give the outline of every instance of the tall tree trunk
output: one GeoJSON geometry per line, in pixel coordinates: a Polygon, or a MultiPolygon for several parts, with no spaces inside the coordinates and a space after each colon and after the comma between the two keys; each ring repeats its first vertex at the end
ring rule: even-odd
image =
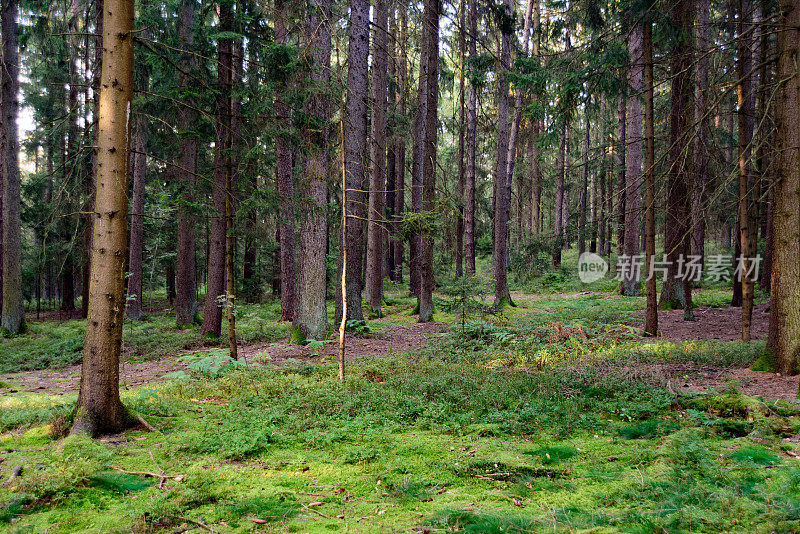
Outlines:
{"type": "MultiPolygon", "coordinates": [[[[642,118],[643,60],[643,23],[637,20],[631,30],[628,42],[630,60],[628,82],[628,92],[626,116],[626,153],[625,216],[624,254],[632,261],[639,253],[639,232],[642,216],[641,212],[642,150],[642,118]]],[[[631,269],[622,275],[622,294],[628,296],[638,296],[640,280],[637,273],[631,269]]],[[[631,14],[631,19],[637,16],[631,14]]]]}
{"type": "Polygon", "coordinates": [[[567,119],[565,115],[561,119],[562,123],[559,129],[558,158],[556,182],[554,223],[554,233],[555,241],[553,247],[553,254],[552,263],[553,267],[557,267],[561,265],[561,256],[564,243],[563,234],[563,227],[566,226],[564,221],[565,185],[567,172],[568,130],[567,119]]]}
{"type": "Polygon", "coordinates": [[[2,315],[1,325],[3,330],[15,335],[25,331],[24,304],[22,289],[21,211],[20,191],[19,146],[17,130],[17,121],[19,104],[18,100],[19,52],[17,20],[18,16],[18,0],[1,0],[0,26],[2,26],[2,50],[3,66],[1,78],[2,88],[0,97],[2,145],[2,299],[1,305],[2,315]]]}
{"type": "Polygon", "coordinates": [[[497,86],[498,90],[497,103],[497,152],[495,170],[495,193],[493,248],[493,259],[495,286],[495,307],[499,308],[506,304],[513,304],[509,293],[507,278],[508,244],[508,226],[510,206],[510,185],[511,178],[508,174],[509,140],[509,89],[508,72],[511,66],[511,38],[513,34],[513,10],[511,0],[504,0],[498,15],[501,37],[497,86]]]}
{"type": "MultiPolygon", "coordinates": [[[[618,104],[618,126],[616,140],[617,145],[615,148],[617,163],[617,243],[617,249],[618,255],[623,255],[625,250],[624,246],[625,236],[625,220],[627,212],[626,205],[626,155],[627,151],[626,118],[627,108],[625,95],[624,92],[619,95],[618,104]]],[[[625,70],[625,79],[627,79],[627,67],[625,70]]],[[[610,189],[614,189],[611,186],[611,181],[609,181],[610,189]]],[[[622,283],[619,288],[622,289],[622,283]]]]}
{"type": "Polygon", "coordinates": [[[688,225],[689,209],[688,188],[692,157],[692,145],[690,136],[693,111],[690,107],[692,88],[691,82],[692,66],[691,40],[692,20],[694,12],[691,0],[678,0],[672,7],[671,19],[680,32],[676,36],[671,60],[671,73],[672,79],[671,92],[669,154],[669,171],[666,222],[665,250],[668,268],[661,295],[661,305],[670,308],[684,308],[684,320],[693,320],[691,293],[693,282],[689,276],[679,277],[679,259],[688,255],[690,243],[690,237],[688,225]]]}
{"type": "Polygon", "coordinates": [[[781,0],[779,7],[778,27],[783,28],[778,34],[777,90],[775,112],[777,131],[777,164],[773,235],[774,245],[771,288],[772,292],[768,347],[776,363],[778,372],[794,375],[800,372],[800,209],[800,98],[800,77],[796,63],[800,50],[800,9],[793,0],[781,0]]]}
{"type": "MultiPolygon", "coordinates": [[[[477,98],[477,89],[471,80],[468,90],[467,101],[466,136],[465,140],[466,150],[466,161],[464,199],[464,245],[465,267],[467,274],[475,274],[475,202],[476,156],[477,98]]],[[[474,59],[477,55],[477,0],[467,0],[469,32],[468,45],[469,59],[474,59]]]]}
{"type": "Polygon", "coordinates": [[[183,0],[180,7],[179,34],[182,46],[186,51],[181,58],[181,69],[179,73],[179,86],[185,105],[180,108],[178,117],[179,143],[179,165],[178,174],[182,191],[178,214],[176,297],[176,322],[179,327],[186,328],[196,322],[198,308],[196,286],[195,243],[195,219],[192,206],[195,200],[194,191],[196,184],[197,158],[198,151],[195,131],[196,115],[193,107],[194,103],[189,86],[188,79],[194,68],[194,56],[190,52],[193,46],[193,34],[195,23],[195,0],[183,0]]]}
{"type": "Polygon", "coordinates": [[[580,195],[579,234],[578,247],[579,256],[586,251],[586,228],[588,205],[589,169],[590,126],[588,112],[589,104],[589,100],[587,99],[584,112],[585,116],[585,128],[583,174],[583,180],[580,195]]]}
{"type": "MultiPolygon", "coordinates": [[[[129,272],[126,308],[126,317],[137,322],[142,316],[143,266],[144,230],[144,211],[147,165],[146,157],[147,137],[147,118],[142,109],[134,110],[134,119],[133,123],[134,134],[131,158],[133,187],[132,188],[131,215],[128,272],[129,272]]],[[[138,79],[139,91],[146,92],[149,88],[149,73],[146,66],[140,66],[138,79]]],[[[146,10],[149,2],[142,2],[142,10],[146,10]]]]}
{"type": "Polygon", "coordinates": [[[131,418],[119,398],[119,358],[121,350],[124,306],[124,272],[128,203],[127,199],[129,166],[129,117],[133,85],[133,2],[118,0],[106,0],[104,4],[102,81],[100,95],[99,138],[92,256],[88,315],[79,395],[72,429],[72,433],[87,433],[92,436],[119,432],[131,423],[131,418]]]}
{"type": "Polygon", "coordinates": [[[644,71],[644,91],[645,109],[644,113],[645,129],[645,160],[644,164],[645,178],[645,207],[646,215],[645,228],[646,286],[646,310],[644,336],[658,336],[657,288],[655,275],[649,275],[653,270],[653,264],[655,257],[655,173],[654,124],[653,52],[652,31],[652,23],[648,18],[644,23],[643,33],[644,71]]]}
{"type": "Polygon", "coordinates": [[[750,0],[739,0],[737,72],[738,80],[737,88],[738,104],[738,208],[741,256],[736,258],[741,273],[742,297],[742,326],[741,335],[743,341],[750,341],[754,290],[754,284],[749,270],[754,251],[752,243],[750,197],[753,180],[752,156],[751,144],[753,140],[754,118],[756,100],[755,87],[751,71],[753,62],[753,30],[751,5],[750,0]]]}
{"type": "MultiPolygon", "coordinates": [[[[226,272],[226,174],[229,159],[231,78],[232,70],[232,41],[228,36],[218,38],[217,86],[218,90],[216,108],[216,141],[214,163],[214,176],[212,189],[213,211],[209,245],[206,293],[202,331],[204,336],[218,338],[221,332],[222,310],[225,300],[226,272]]],[[[222,0],[218,3],[219,15],[219,30],[224,35],[232,29],[232,3],[228,0],[222,0]]]]}
{"type": "MultiPolygon", "coordinates": [[[[291,130],[291,112],[284,98],[285,82],[276,92],[275,102],[276,116],[280,130],[276,140],[276,167],[279,198],[281,301],[281,321],[289,321],[293,319],[296,295],[295,232],[293,169],[293,161],[290,128],[291,130]]],[[[277,0],[275,7],[275,43],[287,45],[286,12],[288,4],[287,0],[277,0]]]]}
{"type": "Polygon", "coordinates": [[[365,298],[372,314],[376,317],[382,317],[381,304],[383,284],[383,240],[385,213],[384,208],[386,171],[388,44],[388,0],[374,0],[373,28],[372,95],[372,104],[370,147],[371,163],[370,174],[366,269],[365,298]]]}
{"type": "MultiPolygon", "coordinates": [[[[435,207],[435,180],[437,156],[438,109],[439,80],[439,0],[424,0],[425,17],[424,30],[428,35],[427,40],[428,48],[425,54],[428,65],[426,91],[428,101],[426,105],[424,158],[422,168],[423,210],[433,215],[435,207]]],[[[432,296],[434,285],[433,258],[434,236],[431,228],[427,228],[421,239],[419,310],[419,322],[430,322],[433,318],[433,305],[432,296]]]]}
{"type": "Polygon", "coordinates": [[[326,264],[327,216],[326,212],[327,198],[327,177],[330,164],[328,154],[329,88],[331,77],[330,65],[331,43],[331,0],[316,0],[311,6],[306,22],[305,35],[309,66],[311,70],[311,83],[312,96],[307,109],[308,120],[305,125],[304,134],[308,149],[304,157],[305,190],[303,196],[308,199],[304,207],[300,239],[300,263],[297,305],[294,318],[294,325],[305,339],[324,340],[328,328],[326,306],[326,264]]]}
{"type": "MultiPolygon", "coordinates": [[[[401,6],[399,10],[400,19],[399,24],[399,38],[396,51],[398,58],[396,69],[398,80],[397,110],[402,117],[406,116],[406,108],[408,88],[408,73],[406,49],[407,43],[407,11],[401,6]]],[[[395,203],[394,210],[395,217],[398,221],[403,217],[405,208],[405,185],[406,145],[404,136],[398,135],[395,141],[395,192],[394,199],[395,203]]],[[[393,280],[397,283],[402,283],[404,247],[403,239],[395,223],[393,248],[394,258],[394,267],[393,280]]]]}
{"type": "MultiPolygon", "coordinates": [[[[345,273],[346,277],[347,310],[346,315],[348,321],[364,321],[362,306],[362,267],[364,226],[363,221],[366,215],[364,207],[365,197],[362,191],[364,187],[367,152],[368,59],[369,51],[369,0],[352,0],[350,10],[350,26],[347,91],[344,118],[344,136],[346,187],[343,193],[343,203],[347,218],[346,233],[340,248],[347,248],[345,273]]],[[[336,312],[336,323],[340,321],[342,316],[341,301],[336,312]]],[[[344,266],[340,265],[339,272],[343,271],[344,266]]]]}
{"type": "Polygon", "coordinates": [[[456,215],[456,249],[455,254],[456,258],[456,274],[459,278],[463,276],[464,234],[465,177],[466,173],[465,151],[466,105],[465,99],[466,55],[466,0],[459,0],[459,26],[458,30],[459,56],[458,135],[457,157],[458,161],[458,201],[459,205],[456,215]]]}
{"type": "Polygon", "coordinates": [[[708,118],[708,73],[709,63],[708,52],[710,44],[710,0],[697,0],[697,18],[695,24],[696,40],[695,44],[697,69],[695,81],[695,122],[697,126],[697,133],[694,143],[694,167],[692,189],[691,213],[692,231],[691,254],[700,258],[699,262],[702,266],[704,262],[704,254],[706,223],[705,213],[706,207],[706,186],[708,179],[708,141],[710,137],[708,118]]]}

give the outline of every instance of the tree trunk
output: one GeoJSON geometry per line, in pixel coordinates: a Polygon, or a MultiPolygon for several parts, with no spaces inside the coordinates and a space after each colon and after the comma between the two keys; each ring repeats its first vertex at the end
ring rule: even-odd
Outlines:
{"type": "MultiPolygon", "coordinates": [[[[476,172],[476,138],[477,116],[477,89],[472,81],[468,87],[467,102],[466,135],[465,141],[466,149],[466,162],[464,196],[464,245],[465,267],[467,274],[475,274],[475,194],[476,172]]],[[[467,0],[469,32],[468,45],[469,58],[474,59],[477,55],[477,0],[467,0]]]]}
{"type": "MultiPolygon", "coordinates": [[[[368,61],[369,47],[369,0],[353,0],[351,4],[347,91],[345,107],[344,133],[346,188],[343,192],[343,202],[347,217],[346,232],[342,246],[347,248],[345,273],[346,277],[347,310],[346,315],[348,321],[364,321],[362,306],[362,271],[364,220],[366,213],[364,207],[365,197],[362,191],[364,187],[367,152],[368,61]]],[[[342,315],[341,302],[336,314],[336,322],[340,322],[342,315]]],[[[343,270],[341,264],[339,271],[343,270]]]]}
{"type": "Polygon", "coordinates": [[[742,297],[742,341],[750,341],[751,337],[750,331],[751,327],[754,292],[753,278],[749,275],[750,259],[755,255],[752,244],[750,199],[753,180],[753,172],[751,160],[751,144],[753,140],[754,119],[756,95],[751,71],[753,62],[753,32],[751,5],[750,0],[739,0],[737,72],[738,80],[737,88],[738,104],[738,208],[741,256],[736,258],[741,273],[742,297]]]}
{"type": "Polygon", "coordinates": [[[692,279],[687,276],[679,277],[679,258],[688,256],[690,236],[688,225],[689,211],[688,189],[692,158],[691,126],[693,111],[690,107],[692,90],[691,79],[693,61],[690,41],[693,10],[691,0],[679,0],[673,4],[671,16],[674,24],[683,31],[674,37],[675,41],[671,61],[671,73],[672,79],[671,92],[669,154],[669,171],[666,222],[665,250],[668,268],[661,295],[661,305],[670,308],[683,307],[685,320],[693,320],[691,297],[692,279]]]}
{"type": "MultiPolygon", "coordinates": [[[[176,323],[181,328],[185,328],[197,322],[198,305],[197,301],[196,282],[194,213],[191,205],[195,200],[194,191],[196,184],[197,158],[198,150],[195,130],[196,116],[187,73],[194,72],[194,56],[189,52],[182,54],[179,75],[179,88],[187,105],[180,107],[178,118],[179,142],[179,165],[178,174],[182,191],[178,214],[176,297],[176,323]]],[[[180,7],[179,34],[183,49],[192,51],[195,20],[194,0],[183,0],[180,7]]]]}
{"type": "Polygon", "coordinates": [[[708,73],[709,63],[708,52],[710,44],[710,0],[698,0],[697,4],[696,37],[695,49],[697,70],[695,81],[695,122],[697,126],[697,135],[694,142],[694,167],[692,189],[691,214],[692,230],[691,254],[700,258],[700,265],[704,264],[704,252],[706,225],[705,211],[707,202],[706,184],[708,180],[708,141],[710,137],[708,118],[708,73]]]}
{"type": "MultiPolygon", "coordinates": [[[[231,78],[232,68],[232,43],[230,37],[219,37],[218,43],[217,84],[218,90],[216,106],[216,141],[214,161],[214,174],[212,190],[213,209],[209,247],[205,305],[202,332],[205,337],[219,338],[221,332],[222,308],[225,302],[226,269],[226,174],[229,159],[231,78]]],[[[223,0],[218,3],[220,32],[231,32],[232,4],[227,0],[223,0]]]]}
{"type": "MultiPolygon", "coordinates": [[[[625,224],[624,245],[624,255],[632,260],[639,254],[640,248],[639,230],[642,217],[641,210],[642,150],[642,122],[643,56],[643,23],[639,21],[634,24],[628,42],[630,58],[626,118],[625,224]]],[[[622,278],[622,294],[628,296],[638,296],[640,279],[635,271],[629,268],[622,278]]]]}
{"type": "MultiPolygon", "coordinates": [[[[291,111],[284,98],[286,81],[277,90],[275,100],[276,119],[278,123],[279,132],[276,138],[276,159],[277,185],[279,198],[281,297],[281,321],[293,321],[296,293],[295,238],[293,163],[291,137],[291,111]]],[[[288,43],[287,37],[286,18],[287,0],[278,0],[275,5],[275,35],[276,43],[284,45],[288,43]]]]}
{"type": "Polygon", "coordinates": [[[21,211],[20,192],[19,146],[17,130],[18,102],[19,49],[17,20],[18,16],[18,0],[3,0],[1,4],[2,48],[3,67],[2,72],[2,87],[0,99],[2,139],[2,271],[2,329],[12,334],[19,334],[25,330],[24,303],[22,291],[21,211]]]}
{"type": "MultiPolygon", "coordinates": [[[[400,25],[399,32],[397,73],[398,77],[398,90],[397,109],[401,116],[405,117],[407,111],[406,107],[408,87],[408,74],[406,50],[407,42],[407,14],[405,9],[400,9],[400,25]]],[[[394,213],[397,221],[403,218],[405,207],[405,177],[406,151],[405,138],[399,135],[396,139],[395,164],[395,199],[394,213]]],[[[395,272],[393,278],[396,283],[402,283],[404,247],[403,239],[396,227],[393,247],[395,272]]]]}
{"type": "MultiPolygon", "coordinates": [[[[133,125],[134,134],[131,158],[133,186],[132,191],[128,273],[129,272],[127,288],[126,315],[129,319],[136,321],[140,320],[142,316],[144,223],[144,211],[147,165],[146,157],[147,135],[147,118],[142,109],[135,110],[133,125]]],[[[139,67],[139,91],[147,91],[149,87],[149,73],[146,67],[139,67]]],[[[141,9],[146,9],[146,2],[141,9]]]]}
{"type": "Polygon", "coordinates": [[[381,304],[383,284],[383,236],[385,215],[384,208],[386,173],[387,96],[388,57],[388,0],[374,0],[373,28],[372,95],[372,105],[370,147],[371,162],[370,173],[368,225],[367,230],[367,245],[365,299],[370,308],[370,313],[376,317],[382,317],[381,304]]]}
{"type": "Polygon", "coordinates": [[[589,105],[588,98],[584,110],[585,128],[583,174],[583,180],[580,195],[579,231],[578,250],[579,255],[583,254],[586,250],[586,229],[588,205],[589,169],[590,126],[588,111],[589,105]]]}
{"type": "MultiPolygon", "coordinates": [[[[438,82],[439,56],[439,0],[424,0],[425,17],[424,30],[428,35],[427,40],[428,48],[425,54],[428,65],[426,92],[428,101],[426,106],[424,159],[422,167],[423,209],[426,213],[433,214],[435,207],[435,180],[437,156],[438,110],[439,86],[438,82]]],[[[419,322],[430,322],[433,318],[433,307],[432,296],[434,285],[433,258],[434,236],[431,228],[427,228],[421,239],[419,310],[419,322]]]]}
{"type": "MultiPolygon", "coordinates": [[[[626,148],[627,144],[626,129],[626,116],[627,110],[625,94],[620,93],[618,103],[618,121],[616,154],[618,174],[617,179],[617,247],[618,255],[623,255],[625,250],[624,245],[625,238],[626,198],[626,148]]],[[[608,185],[612,186],[610,180],[608,185]]]]}
{"type": "Polygon", "coordinates": [[[463,277],[464,233],[464,214],[466,165],[465,158],[466,115],[465,88],[466,66],[466,0],[459,0],[459,26],[458,30],[459,56],[458,131],[458,145],[457,149],[458,167],[458,209],[456,213],[456,248],[455,252],[456,274],[458,278],[463,277]]]}
{"type": "Polygon", "coordinates": [[[129,425],[132,419],[120,401],[119,392],[119,358],[121,350],[124,306],[124,272],[128,203],[127,199],[129,166],[129,117],[133,85],[133,2],[118,0],[105,0],[103,14],[103,54],[100,99],[98,162],[96,174],[96,190],[89,304],[80,388],[72,432],[95,436],[119,432],[129,425]]]}
{"type": "Polygon", "coordinates": [[[553,256],[552,263],[553,267],[557,267],[561,265],[561,255],[564,243],[562,226],[565,226],[564,218],[565,190],[565,185],[567,170],[567,161],[568,143],[567,132],[568,128],[566,116],[563,116],[560,128],[558,150],[558,158],[556,184],[554,224],[554,235],[555,239],[553,247],[553,256]]]}
{"type": "Polygon", "coordinates": [[[652,23],[649,19],[644,22],[643,34],[644,70],[644,90],[645,110],[644,114],[645,128],[645,160],[644,164],[645,176],[645,208],[646,212],[645,231],[646,242],[645,249],[646,265],[646,310],[644,336],[658,336],[657,288],[655,275],[650,276],[655,258],[655,168],[654,127],[653,53],[652,30],[652,23]]]}
{"type": "Polygon", "coordinates": [[[509,140],[509,88],[508,73],[511,67],[511,38],[513,34],[513,10],[511,0],[504,0],[499,16],[501,20],[500,24],[501,34],[497,88],[498,86],[497,107],[497,152],[495,170],[495,198],[493,244],[493,261],[495,285],[495,307],[499,308],[506,304],[513,304],[511,299],[507,281],[508,243],[508,226],[510,206],[510,185],[511,178],[508,174],[509,140]]]}
{"type": "Polygon", "coordinates": [[[774,245],[771,287],[772,291],[768,347],[780,373],[793,375],[800,371],[800,209],[800,119],[800,76],[797,71],[796,62],[800,49],[800,9],[793,0],[781,0],[779,7],[778,27],[784,29],[778,33],[778,58],[776,79],[780,81],[777,90],[775,112],[777,131],[777,164],[773,235],[774,245]]]}
{"type": "Polygon", "coordinates": [[[305,196],[307,200],[304,207],[300,239],[300,263],[297,305],[294,318],[294,325],[305,339],[324,340],[328,329],[326,306],[326,276],[327,204],[327,177],[330,164],[328,155],[329,87],[331,78],[330,65],[331,41],[331,0],[316,0],[306,20],[305,34],[309,65],[311,69],[311,83],[312,96],[307,109],[308,118],[303,132],[308,149],[304,156],[305,196]]]}

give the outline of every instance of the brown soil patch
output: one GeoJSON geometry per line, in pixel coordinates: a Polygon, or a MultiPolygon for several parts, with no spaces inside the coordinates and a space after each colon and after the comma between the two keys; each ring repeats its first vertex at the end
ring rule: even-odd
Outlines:
{"type": "MultiPolygon", "coordinates": [[[[391,352],[402,353],[424,347],[429,335],[445,331],[450,327],[445,323],[414,323],[391,326],[379,333],[360,335],[346,334],[346,359],[352,359],[367,356],[383,356],[391,352]]],[[[0,375],[0,380],[11,387],[0,387],[0,395],[21,392],[60,395],[78,392],[81,368],[79,364],[62,369],[34,371],[0,375]]],[[[338,337],[334,336],[323,348],[317,349],[317,357],[312,356],[313,348],[290,344],[285,341],[240,347],[238,351],[250,361],[259,361],[267,365],[279,366],[298,361],[317,362],[321,359],[338,354],[338,337]]],[[[166,356],[157,360],[143,361],[127,361],[124,357],[120,369],[121,389],[131,389],[162,381],[165,374],[186,370],[187,364],[177,359],[195,351],[186,351],[178,354],[166,356]]]]}
{"type": "Polygon", "coordinates": [[[796,401],[798,396],[798,386],[800,382],[800,376],[785,376],[775,373],[753,371],[747,368],[722,368],[707,366],[699,366],[689,363],[677,363],[675,364],[657,364],[650,366],[653,370],[670,379],[670,385],[676,392],[713,393],[722,392],[732,386],[748,396],[759,396],[765,399],[778,400],[796,401]]]}
{"type": "MultiPolygon", "coordinates": [[[[735,341],[741,339],[741,308],[727,307],[719,308],[699,307],[694,309],[695,321],[683,321],[683,310],[666,310],[658,312],[658,325],[661,338],[678,341],[693,340],[708,340],[735,341]]],[[[768,304],[754,306],[752,318],[751,334],[753,339],[765,339],[768,333],[769,323],[768,304]]],[[[637,313],[638,317],[644,318],[644,311],[637,313]]]]}

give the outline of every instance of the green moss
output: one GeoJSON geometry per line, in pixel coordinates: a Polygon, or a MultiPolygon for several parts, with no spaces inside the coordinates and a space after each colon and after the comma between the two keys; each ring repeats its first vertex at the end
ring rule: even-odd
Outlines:
{"type": "Polygon", "coordinates": [[[769,372],[773,373],[777,372],[777,364],[771,352],[767,350],[750,366],[751,370],[756,371],[769,372]]]}
{"type": "Polygon", "coordinates": [[[299,327],[293,327],[290,331],[288,342],[291,344],[304,345],[307,343],[306,337],[301,328],[299,327]]]}

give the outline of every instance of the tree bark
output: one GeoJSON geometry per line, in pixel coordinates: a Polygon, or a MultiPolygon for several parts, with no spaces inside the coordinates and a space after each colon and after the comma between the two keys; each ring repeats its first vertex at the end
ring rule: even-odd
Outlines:
{"type": "Polygon", "coordinates": [[[372,93],[372,105],[370,147],[371,166],[370,170],[369,203],[367,235],[367,245],[365,299],[370,308],[370,313],[376,317],[382,317],[381,304],[383,284],[383,238],[385,214],[384,209],[386,170],[388,48],[388,0],[375,0],[374,4],[372,25],[373,29],[372,93]]]}
{"type": "Polygon", "coordinates": [[[793,375],[800,371],[800,209],[800,98],[800,76],[797,69],[797,58],[800,53],[800,9],[793,0],[781,0],[779,7],[778,27],[783,28],[778,34],[777,90],[775,112],[777,131],[777,163],[775,187],[775,210],[773,232],[774,245],[771,288],[772,288],[768,347],[780,373],[793,375]]]}
{"type": "MultiPolygon", "coordinates": [[[[131,215],[128,270],[129,274],[126,307],[126,317],[137,322],[142,316],[144,224],[144,211],[147,165],[146,156],[147,134],[147,119],[141,108],[135,111],[133,123],[134,134],[131,158],[133,187],[132,188],[131,215]]],[[[139,91],[146,92],[149,88],[149,73],[146,66],[139,66],[139,91]]],[[[147,9],[147,2],[143,2],[142,9],[147,9]]]]}
{"type": "MultiPolygon", "coordinates": [[[[626,118],[625,222],[624,249],[625,256],[632,259],[638,255],[640,250],[639,230],[642,217],[641,208],[642,158],[642,116],[643,62],[643,23],[639,21],[634,24],[629,37],[628,44],[630,58],[626,118]]],[[[638,296],[640,280],[633,270],[628,270],[622,278],[622,294],[628,296],[638,296]]],[[[631,18],[638,16],[630,13],[631,18]]]]}
{"type": "MultiPolygon", "coordinates": [[[[645,262],[646,274],[651,272],[655,258],[655,168],[654,127],[653,53],[652,30],[652,23],[649,19],[644,22],[643,34],[644,70],[644,91],[645,109],[644,113],[645,129],[645,160],[644,164],[645,178],[645,208],[646,212],[645,231],[646,244],[645,249],[646,264],[645,262]]],[[[657,288],[655,275],[646,277],[646,307],[644,336],[658,336],[657,288]]]]}
{"type": "Polygon", "coordinates": [[[463,274],[464,254],[464,211],[466,163],[465,159],[466,115],[465,88],[466,66],[466,0],[459,0],[459,26],[458,30],[459,58],[458,129],[458,145],[457,149],[458,169],[458,201],[459,205],[456,214],[456,226],[455,230],[456,238],[455,260],[456,266],[456,277],[461,278],[463,274]]]}
{"type": "MultiPolygon", "coordinates": [[[[347,320],[364,322],[364,317],[361,303],[362,291],[364,219],[366,215],[364,195],[362,191],[364,187],[367,151],[367,120],[369,33],[369,0],[352,0],[350,8],[350,26],[347,91],[345,106],[344,133],[346,187],[343,193],[343,202],[347,217],[346,232],[340,248],[347,247],[346,268],[347,320]]],[[[336,322],[340,322],[342,315],[340,302],[336,314],[336,322]]],[[[339,272],[343,271],[344,266],[340,265],[339,272]]]]}
{"type": "Polygon", "coordinates": [[[669,263],[661,294],[661,305],[670,308],[684,308],[684,320],[693,320],[691,296],[692,283],[688,277],[679,278],[679,260],[686,257],[690,249],[690,235],[688,226],[689,212],[688,188],[692,157],[692,144],[690,140],[692,109],[690,108],[692,88],[691,83],[692,66],[691,39],[692,20],[694,12],[691,0],[678,0],[672,7],[671,17],[674,25],[682,31],[674,37],[675,41],[670,62],[672,82],[671,91],[669,154],[669,171],[666,222],[665,249],[666,258],[669,263]]]}
{"type": "Polygon", "coordinates": [[[311,72],[310,82],[312,94],[307,110],[308,118],[303,132],[308,148],[304,158],[305,191],[303,196],[308,199],[304,205],[300,243],[300,263],[297,305],[294,320],[294,327],[299,329],[305,339],[324,340],[328,329],[326,306],[326,284],[327,196],[327,177],[330,165],[328,154],[329,91],[331,77],[330,64],[331,42],[331,0],[316,0],[311,6],[305,28],[307,59],[311,72]]]}
{"type": "MultiPolygon", "coordinates": [[[[472,80],[468,87],[467,104],[466,133],[465,143],[466,147],[466,160],[464,198],[464,245],[465,269],[467,274],[475,274],[475,189],[476,167],[476,138],[477,116],[477,89],[472,80]]],[[[468,45],[469,59],[475,59],[477,55],[477,0],[467,0],[469,32],[468,45]]]]}
{"type": "Polygon", "coordinates": [[[755,106],[756,101],[755,86],[751,72],[753,61],[753,37],[752,14],[750,0],[739,0],[737,72],[738,80],[737,88],[738,106],[738,209],[741,256],[736,259],[741,270],[742,300],[742,327],[741,331],[742,341],[750,341],[754,290],[753,278],[747,274],[754,254],[752,243],[750,198],[753,181],[753,170],[751,162],[755,106]]]}
{"type": "MultiPolygon", "coordinates": [[[[279,197],[280,248],[281,295],[281,321],[292,321],[296,299],[295,231],[293,165],[291,138],[291,111],[285,100],[284,94],[286,82],[277,89],[275,101],[276,118],[278,122],[279,132],[276,138],[276,159],[277,185],[279,197]]],[[[275,7],[275,35],[276,43],[284,45],[288,43],[287,36],[286,21],[288,0],[277,0],[275,7]]]]}
{"type": "Polygon", "coordinates": [[[186,105],[180,108],[178,117],[179,143],[179,165],[178,174],[182,191],[178,214],[176,297],[176,323],[181,329],[196,323],[198,309],[196,285],[195,240],[195,219],[192,205],[195,201],[194,191],[196,184],[197,158],[197,135],[195,131],[196,115],[188,81],[188,73],[192,72],[195,64],[193,54],[189,53],[193,48],[193,29],[195,25],[195,0],[183,0],[180,7],[179,34],[182,46],[186,51],[181,58],[181,69],[179,73],[179,88],[186,105]]]}
{"type": "Polygon", "coordinates": [[[696,53],[695,104],[695,122],[697,126],[697,135],[694,142],[694,167],[692,189],[691,214],[692,231],[691,254],[700,257],[700,264],[704,264],[704,254],[706,223],[705,213],[707,201],[706,185],[708,181],[708,141],[710,137],[708,118],[708,73],[709,63],[708,52],[710,44],[710,0],[697,0],[696,37],[695,47],[696,53]]]}
{"type": "MultiPolygon", "coordinates": [[[[401,116],[405,118],[407,110],[408,73],[406,49],[407,43],[407,15],[406,10],[401,8],[400,13],[398,52],[399,57],[397,66],[398,86],[397,108],[401,116]]],[[[396,139],[395,160],[395,199],[394,213],[397,221],[403,218],[405,207],[405,184],[406,146],[404,136],[398,135],[396,139]]],[[[402,283],[403,273],[404,241],[397,228],[395,228],[393,248],[394,256],[394,271],[393,280],[397,283],[402,283]]]]}
{"type": "Polygon", "coordinates": [[[103,14],[103,54],[100,99],[98,162],[96,174],[96,191],[91,263],[91,281],[89,289],[89,304],[80,388],[72,432],[95,436],[119,432],[131,423],[131,418],[119,398],[119,358],[121,350],[124,306],[124,272],[128,203],[127,199],[129,166],[130,107],[133,88],[133,2],[122,0],[105,0],[103,14]]]}
{"type": "MultiPolygon", "coordinates": [[[[625,230],[625,221],[627,212],[626,205],[626,155],[627,151],[626,118],[627,108],[625,94],[624,92],[619,95],[618,106],[618,121],[616,154],[618,174],[617,180],[617,251],[619,255],[624,254],[625,230]]],[[[627,67],[625,70],[625,77],[627,80],[627,67]]]]}
{"type": "MultiPolygon", "coordinates": [[[[225,304],[226,268],[226,175],[229,159],[231,78],[232,68],[232,43],[230,37],[220,37],[218,42],[217,83],[218,90],[216,106],[216,139],[214,163],[214,176],[212,189],[213,211],[209,245],[206,293],[202,331],[204,336],[218,338],[221,332],[222,308],[225,304]]],[[[232,6],[229,0],[223,0],[218,3],[220,32],[231,32],[232,6]]]]}
{"type": "Polygon", "coordinates": [[[511,0],[504,0],[498,16],[501,34],[497,88],[498,88],[497,105],[497,150],[495,170],[495,198],[493,244],[493,261],[495,285],[494,296],[494,306],[499,308],[506,304],[513,304],[508,287],[507,276],[508,248],[508,226],[510,206],[510,182],[511,178],[508,174],[509,140],[509,86],[508,75],[511,65],[511,37],[513,33],[513,10],[511,0]]]}
{"type": "MultiPolygon", "coordinates": [[[[439,87],[438,80],[439,58],[439,0],[424,0],[425,17],[424,30],[427,35],[428,50],[426,54],[428,66],[426,94],[428,99],[426,109],[424,159],[422,167],[423,209],[426,213],[433,214],[435,207],[435,179],[437,158],[438,102],[439,87]]],[[[419,322],[430,322],[433,318],[433,305],[432,296],[434,285],[433,258],[434,236],[432,228],[428,227],[421,237],[419,316],[419,322]]]]}
{"type": "Polygon", "coordinates": [[[588,205],[589,171],[590,126],[588,110],[589,106],[589,100],[587,99],[584,110],[585,127],[584,146],[583,178],[579,201],[580,201],[578,248],[579,255],[583,254],[586,250],[586,229],[588,205]]]}
{"type": "Polygon", "coordinates": [[[21,209],[20,192],[19,146],[17,130],[19,79],[18,10],[18,0],[3,0],[1,4],[2,48],[3,67],[1,76],[2,88],[0,97],[2,144],[2,299],[1,307],[2,313],[1,325],[3,330],[13,334],[19,334],[25,330],[24,303],[22,289],[21,209]]]}

